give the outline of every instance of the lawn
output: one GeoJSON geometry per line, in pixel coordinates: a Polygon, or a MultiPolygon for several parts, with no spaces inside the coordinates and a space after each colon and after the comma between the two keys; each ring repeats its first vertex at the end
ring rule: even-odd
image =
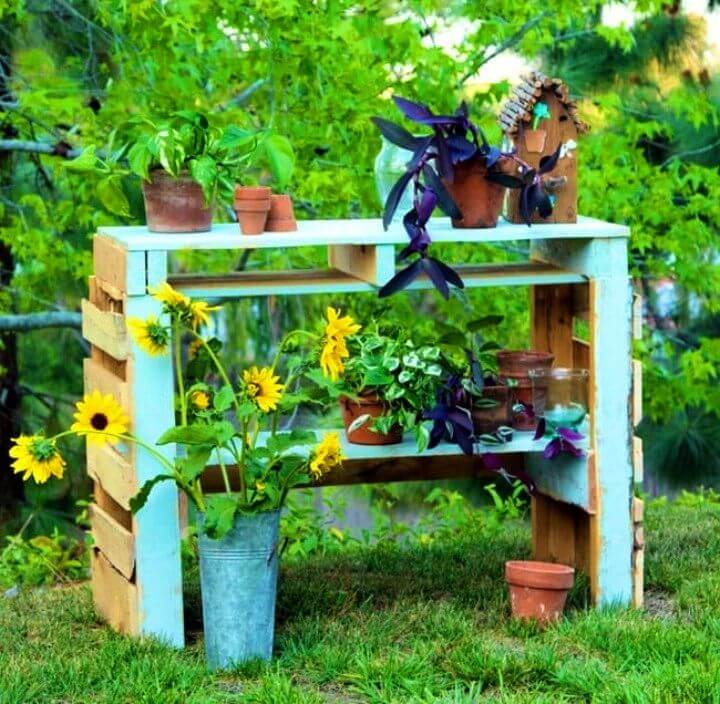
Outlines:
{"type": "Polygon", "coordinates": [[[500,535],[490,538],[483,529],[427,547],[401,548],[388,542],[335,556],[293,560],[284,566],[280,586],[275,660],[268,665],[252,665],[230,673],[212,674],[204,668],[196,584],[191,573],[187,579],[190,646],[182,652],[116,635],[95,618],[88,585],[26,591],[11,599],[0,599],[0,704],[111,702],[185,703],[216,702],[527,702],[720,702],[720,503],[688,495],[675,504],[652,503],[646,511],[647,606],[644,611],[616,609],[586,611],[582,587],[573,592],[566,619],[545,631],[510,620],[502,573],[504,560],[529,553],[529,529],[523,521],[506,522],[500,535]]]}

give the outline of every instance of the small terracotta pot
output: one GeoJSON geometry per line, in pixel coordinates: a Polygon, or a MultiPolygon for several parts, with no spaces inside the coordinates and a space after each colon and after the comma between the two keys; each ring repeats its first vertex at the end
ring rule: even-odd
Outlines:
{"type": "MultiPolygon", "coordinates": [[[[554,354],[529,350],[512,351],[508,350],[502,350],[497,352],[498,370],[498,375],[501,381],[510,382],[512,386],[511,394],[512,398],[511,405],[522,403],[526,405],[532,404],[533,400],[532,384],[529,375],[530,369],[551,369],[554,359],[554,354]]],[[[525,431],[534,430],[538,420],[527,413],[521,412],[514,415],[512,424],[515,429],[525,431]]]]}
{"type": "Polygon", "coordinates": [[[355,401],[343,396],[338,399],[339,404],[345,427],[347,439],[350,443],[364,445],[388,445],[402,442],[403,434],[402,429],[398,426],[393,427],[390,432],[386,434],[378,433],[370,429],[372,419],[382,416],[385,411],[385,405],[378,395],[372,395],[362,396],[359,400],[355,401]],[[350,433],[348,430],[352,423],[359,417],[366,414],[371,417],[364,425],[350,433]]]}
{"type": "Polygon", "coordinates": [[[471,411],[475,435],[494,433],[499,427],[504,425],[509,426],[512,421],[511,388],[505,385],[489,386],[485,385],[483,389],[483,397],[496,402],[496,406],[488,407],[473,407],[471,411]]]}
{"type": "Polygon", "coordinates": [[[148,229],[152,232],[166,233],[203,232],[211,230],[212,224],[212,207],[206,206],[202,188],[188,174],[175,177],[158,168],[150,173],[150,181],[142,181],[142,188],[148,229]]]}
{"type": "Polygon", "coordinates": [[[234,209],[236,213],[242,234],[247,235],[260,235],[264,230],[270,206],[271,189],[267,187],[258,187],[236,186],[234,196],[234,209]]]}
{"type": "Polygon", "coordinates": [[[531,561],[508,561],[505,565],[505,575],[509,588],[511,609],[514,617],[527,620],[534,619],[541,624],[547,624],[558,620],[564,609],[568,592],[574,582],[574,569],[568,566],[554,563],[531,561]]]}
{"type": "Polygon", "coordinates": [[[288,194],[274,194],[270,196],[270,208],[265,229],[267,232],[285,232],[297,230],[297,224],[294,215],[292,200],[288,194]]]}
{"type": "Polygon", "coordinates": [[[502,208],[505,191],[505,186],[486,180],[487,169],[480,157],[473,158],[455,165],[453,182],[444,181],[445,186],[460,210],[463,216],[461,220],[453,219],[452,223],[455,228],[491,228],[496,227],[499,215],[502,208]]]}
{"type": "Polygon", "coordinates": [[[525,130],[523,133],[527,150],[534,153],[540,153],[544,151],[547,136],[547,132],[543,129],[539,129],[535,130],[525,130]]]}

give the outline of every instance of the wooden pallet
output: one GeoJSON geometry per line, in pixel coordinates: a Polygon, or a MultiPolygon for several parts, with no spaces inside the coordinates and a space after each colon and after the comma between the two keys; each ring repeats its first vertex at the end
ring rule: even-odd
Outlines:
{"type": "MultiPolygon", "coordinates": [[[[529,285],[533,347],[554,353],[557,366],[580,366],[590,370],[590,418],[587,459],[563,458],[550,464],[541,458],[542,443],[534,443],[528,434],[519,434],[502,450],[508,468],[523,468],[534,476],[541,491],[531,504],[534,556],[575,565],[588,573],[594,603],[642,603],[643,542],[642,502],[632,497],[633,482],[641,478],[642,446],[631,432],[641,413],[640,367],[630,365],[631,307],[627,267],[627,228],[581,217],[576,224],[527,226],[502,223],[494,230],[454,230],[445,219],[432,220],[434,241],[494,243],[529,240],[532,258],[525,263],[473,265],[462,270],[467,287],[529,285]],[[576,336],[578,318],[587,321],[588,340],[576,336]]],[[[402,226],[394,225],[385,233],[378,220],[302,221],[298,232],[242,237],[234,225],[215,226],[209,234],[158,235],[141,228],[103,228],[94,239],[94,270],[88,299],[83,305],[83,331],[93,348],[84,370],[86,388],[114,394],[131,418],[134,433],[151,444],[174,421],[171,359],[143,355],[127,332],[125,317],[158,314],[160,308],[147,289],[168,280],[192,297],[218,300],[252,296],[374,291],[395,272],[395,246],[407,242],[402,226]],[[168,274],[169,254],[184,249],[231,249],[318,246],[328,246],[328,268],[314,271],[244,272],[215,276],[192,272],[175,277],[168,274]]],[[[113,627],[131,633],[157,636],[176,646],[184,643],[178,495],[173,484],[158,485],[144,509],[134,516],[129,513],[129,500],[144,481],[158,473],[157,462],[145,452],[123,447],[88,448],[88,470],[95,483],[95,503],[90,512],[96,544],[92,561],[94,598],[98,610],[113,627]]],[[[323,485],[402,481],[480,476],[483,471],[478,459],[464,457],[448,444],[418,457],[410,440],[399,446],[374,448],[347,445],[345,469],[323,478],[323,485]]],[[[207,491],[222,490],[218,469],[210,467],[203,481],[207,491]]],[[[428,289],[430,282],[421,278],[413,286],[428,289]]],[[[166,446],[161,449],[170,458],[174,449],[166,446]]]]}

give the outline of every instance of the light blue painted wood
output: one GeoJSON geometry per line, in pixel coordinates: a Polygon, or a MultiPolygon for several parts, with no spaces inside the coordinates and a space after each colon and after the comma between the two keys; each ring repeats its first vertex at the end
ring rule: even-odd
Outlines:
{"type": "Polygon", "coordinates": [[[394,275],[396,269],[395,264],[395,245],[376,245],[376,281],[378,286],[382,286],[390,280],[394,275]]]}
{"type": "Polygon", "coordinates": [[[145,294],[147,282],[146,277],[146,253],[143,251],[131,251],[127,253],[126,272],[127,277],[126,286],[126,294],[132,296],[145,294]]]}
{"type": "MultiPolygon", "coordinates": [[[[592,512],[592,501],[587,464],[587,458],[577,458],[567,455],[561,455],[551,461],[545,460],[539,452],[525,455],[525,469],[535,482],[540,492],[554,499],[580,507],[588,513],[592,512]]],[[[587,450],[587,440],[581,444],[587,450]]]]}
{"type": "MultiPolygon", "coordinates": [[[[366,245],[407,244],[407,233],[401,223],[394,223],[385,232],[379,219],[331,220],[298,221],[298,231],[287,233],[265,233],[260,236],[242,236],[236,223],[214,224],[211,232],[166,234],[149,232],[146,227],[100,227],[99,233],[109,236],[130,251],[138,250],[142,251],[161,250],[171,251],[184,250],[288,248],[333,244],[366,245]]],[[[599,237],[628,237],[629,231],[627,227],[580,216],[575,224],[541,224],[530,227],[501,220],[496,228],[484,229],[454,229],[448,218],[433,218],[429,226],[433,242],[479,242],[484,243],[557,239],[591,239],[599,237]]]]}
{"type": "MultiPolygon", "coordinates": [[[[178,506],[178,492],[173,482],[165,482],[156,486],[144,508],[135,515],[134,526],[136,553],[136,576],[139,606],[139,629],[141,634],[158,638],[171,645],[181,648],[184,644],[183,604],[178,506]]],[[[146,354],[131,341],[131,371],[130,375],[133,433],[152,446],[163,431],[174,425],[173,373],[170,355],[153,357],[146,354]]],[[[144,449],[137,448],[135,452],[135,469],[139,486],[166,469],[144,449]]],[[[161,305],[149,295],[134,295],[127,298],[126,315],[144,318],[151,314],[160,315],[161,305]]],[[[149,283],[154,286],[164,278],[165,272],[161,264],[161,254],[153,254],[153,279],[149,283]]],[[[175,446],[158,447],[159,452],[169,459],[174,458],[175,446]]],[[[143,276],[145,276],[145,258],[143,252],[143,276]]]]}

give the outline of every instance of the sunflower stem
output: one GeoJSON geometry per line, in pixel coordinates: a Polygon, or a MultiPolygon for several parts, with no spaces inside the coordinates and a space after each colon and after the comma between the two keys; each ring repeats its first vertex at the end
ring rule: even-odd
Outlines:
{"type": "Polygon", "coordinates": [[[181,417],[181,422],[182,426],[187,426],[187,400],[185,396],[185,386],[182,366],[181,347],[181,338],[180,336],[181,328],[175,316],[173,316],[172,323],[173,335],[174,357],[175,368],[180,399],[181,417]]]}
{"type": "MultiPolygon", "coordinates": [[[[215,366],[224,383],[234,390],[234,388],[230,380],[224,367],[217,356],[204,338],[192,329],[188,331],[193,335],[195,339],[199,341],[208,354],[208,355],[215,366]]],[[[240,408],[235,394],[233,394],[233,404],[238,415],[240,414],[240,408]]]]}
{"type": "Polygon", "coordinates": [[[219,446],[216,450],[218,461],[220,467],[226,492],[230,496],[232,493],[231,488],[227,471],[226,467],[222,459],[222,458],[219,446]]]}

